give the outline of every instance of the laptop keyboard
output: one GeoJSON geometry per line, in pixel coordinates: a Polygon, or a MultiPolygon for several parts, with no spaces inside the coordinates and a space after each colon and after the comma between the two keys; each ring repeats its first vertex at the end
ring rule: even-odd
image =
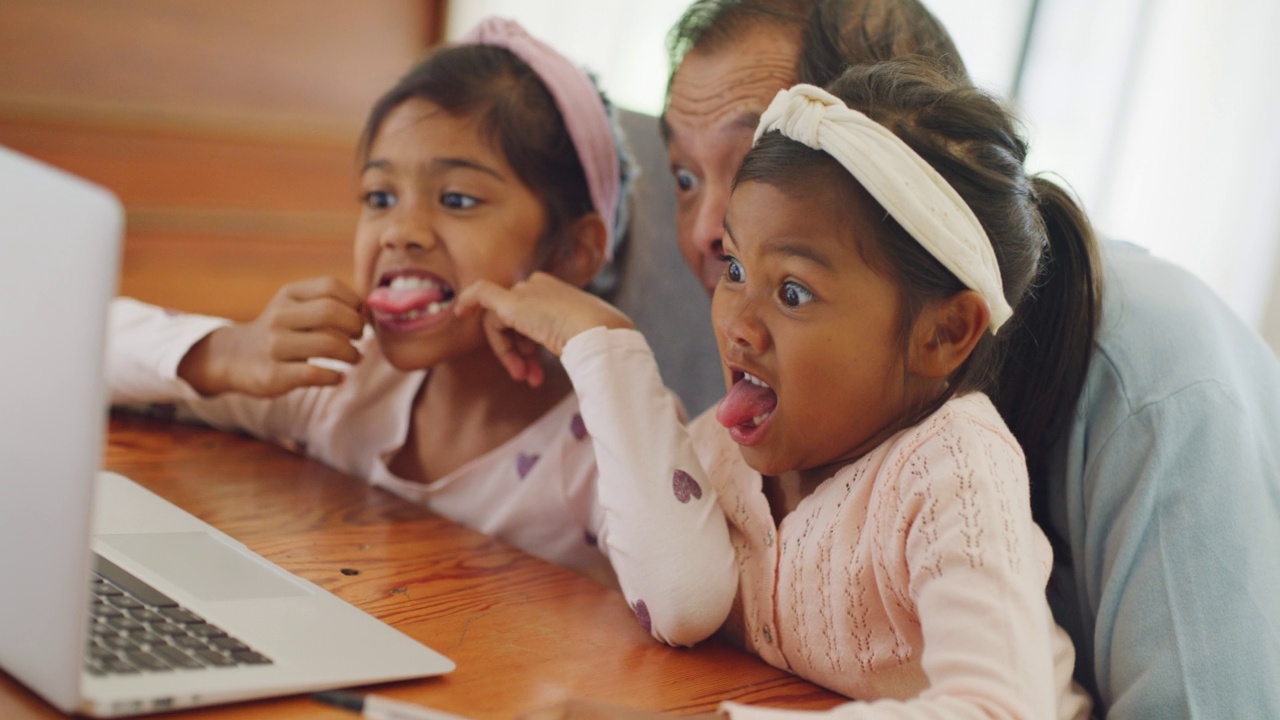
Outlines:
{"type": "Polygon", "coordinates": [[[96,675],[123,674],[271,664],[270,659],[177,603],[113,563],[95,553],[91,584],[90,614],[91,618],[86,663],[87,672],[96,675]]]}

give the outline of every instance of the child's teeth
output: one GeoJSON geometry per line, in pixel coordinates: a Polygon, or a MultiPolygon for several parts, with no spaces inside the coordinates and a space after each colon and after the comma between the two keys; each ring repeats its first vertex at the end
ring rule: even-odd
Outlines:
{"type": "Polygon", "coordinates": [[[744,373],[744,379],[753,384],[762,387],[768,387],[767,384],[758,378],[748,373],[744,373]]]}
{"type": "Polygon", "coordinates": [[[771,413],[766,413],[756,416],[752,419],[752,423],[754,426],[758,426],[762,423],[769,417],[771,413]]]}
{"type": "Polygon", "coordinates": [[[431,289],[436,287],[436,283],[427,278],[412,276],[397,276],[390,281],[389,286],[392,291],[420,289],[431,289]]]}
{"type": "Polygon", "coordinates": [[[403,321],[410,321],[428,315],[435,315],[453,304],[453,299],[438,301],[432,302],[424,308],[415,308],[396,315],[396,319],[403,321]]]}

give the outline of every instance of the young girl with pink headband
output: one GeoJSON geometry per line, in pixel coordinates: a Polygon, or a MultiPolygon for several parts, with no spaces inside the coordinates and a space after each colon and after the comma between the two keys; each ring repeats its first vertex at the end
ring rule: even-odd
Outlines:
{"type": "MultiPolygon", "coordinates": [[[[242,324],[161,310],[122,298],[113,306],[109,377],[114,403],[173,403],[204,422],[280,443],[534,554],[601,579],[669,560],[688,572],[641,583],[655,628],[673,642],[686,643],[712,630],[691,594],[703,591],[690,577],[715,578],[732,587],[732,563],[718,560],[710,568],[677,561],[683,551],[654,529],[669,518],[632,510],[661,506],[648,495],[671,493],[666,485],[599,484],[588,425],[564,369],[550,361],[537,387],[511,380],[489,348],[479,318],[460,318],[453,310],[460,290],[480,280],[507,287],[540,270],[576,288],[591,284],[617,243],[628,170],[607,103],[586,74],[511,21],[490,18],[460,43],[435,50],[373,105],[359,148],[362,209],[355,236],[355,287],[330,276],[285,285],[256,320],[242,324]]],[[[727,537],[726,526],[704,503],[684,507],[680,522],[702,527],[712,539],[727,537]]]]}
{"type": "MultiPolygon", "coordinates": [[[[700,564],[731,557],[739,573],[735,590],[706,585],[698,603],[716,606],[722,633],[766,661],[853,699],[820,715],[825,718],[1088,718],[1091,699],[1073,680],[1073,644],[1053,620],[1045,595],[1053,551],[1032,517],[1025,455],[990,399],[1001,362],[1017,362],[1029,330],[1018,310],[1035,287],[1047,243],[1091,253],[1094,241],[1086,218],[1059,186],[1024,172],[1026,149],[1012,117],[993,98],[915,58],[852,68],[826,89],[802,84],[780,92],[761,117],[754,143],[736,176],[724,223],[725,269],[713,296],[712,315],[727,391],[720,404],[687,426],[665,405],[653,354],[625,317],[544,273],[508,289],[481,282],[463,292],[458,311],[483,314],[495,347],[514,376],[525,377],[536,358],[508,338],[512,330],[560,355],[577,389],[597,447],[602,483],[667,481],[678,500],[652,495],[673,518],[666,531],[687,534],[685,559],[700,564]],[[731,527],[729,540],[712,544],[698,528],[673,521],[681,499],[712,497],[731,527]]],[[[525,719],[643,718],[644,712],[572,702],[525,719]]],[[[719,713],[743,720],[772,720],[809,713],[725,702],[719,713]]],[[[629,579],[667,572],[660,563],[629,579]]]]}

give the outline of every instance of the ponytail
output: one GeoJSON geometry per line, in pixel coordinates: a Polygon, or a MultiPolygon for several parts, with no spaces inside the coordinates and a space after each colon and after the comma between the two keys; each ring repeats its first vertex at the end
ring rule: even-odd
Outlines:
{"type": "MultiPolygon", "coordinates": [[[[929,410],[952,396],[972,391],[987,392],[1024,450],[1030,476],[1033,517],[1047,530],[1049,451],[1070,422],[1088,369],[1100,315],[1101,278],[1096,238],[1084,211],[1062,187],[1042,177],[1029,177],[1025,170],[1027,149],[1016,120],[1002,102],[926,58],[912,57],[849,68],[826,89],[893,132],[943,176],[974,213],[985,230],[999,264],[1005,297],[1016,311],[999,333],[982,337],[929,410]]],[[[909,313],[929,299],[948,297],[964,287],[959,280],[925,252],[889,217],[879,246],[903,285],[909,313]]]]}
{"type": "Polygon", "coordinates": [[[1047,490],[1048,454],[1059,435],[1071,421],[1072,412],[1084,385],[1100,315],[1102,289],[1096,238],[1082,209],[1063,188],[1043,177],[1032,177],[1031,184],[1046,235],[1046,245],[1035,282],[1016,309],[1014,326],[1009,328],[1008,351],[992,398],[1025,452],[1030,476],[1033,515],[1042,528],[1050,527],[1047,515],[1050,501],[1047,490]]]}

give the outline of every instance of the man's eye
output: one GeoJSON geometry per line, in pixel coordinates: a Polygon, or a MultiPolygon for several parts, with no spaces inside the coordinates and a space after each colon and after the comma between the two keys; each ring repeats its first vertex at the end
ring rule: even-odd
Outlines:
{"type": "Polygon", "coordinates": [[[812,302],[815,298],[813,294],[808,290],[794,281],[787,281],[780,287],[779,296],[785,306],[792,307],[798,307],[812,302]]]}
{"type": "Polygon", "coordinates": [[[396,196],[391,192],[375,190],[364,193],[362,199],[365,206],[374,209],[385,209],[394,206],[396,202],[396,196]]]}
{"type": "Polygon", "coordinates": [[[725,256],[721,259],[727,263],[724,270],[725,278],[731,282],[738,283],[743,282],[745,275],[743,268],[737,259],[730,256],[725,256]]]}
{"type": "Polygon", "coordinates": [[[677,168],[674,172],[674,177],[677,188],[680,192],[687,192],[693,189],[697,182],[696,176],[688,170],[683,168],[677,168]]]}
{"type": "Polygon", "coordinates": [[[472,208],[479,204],[479,200],[474,197],[460,193],[453,192],[443,193],[440,199],[441,204],[446,208],[464,210],[472,208]]]}

